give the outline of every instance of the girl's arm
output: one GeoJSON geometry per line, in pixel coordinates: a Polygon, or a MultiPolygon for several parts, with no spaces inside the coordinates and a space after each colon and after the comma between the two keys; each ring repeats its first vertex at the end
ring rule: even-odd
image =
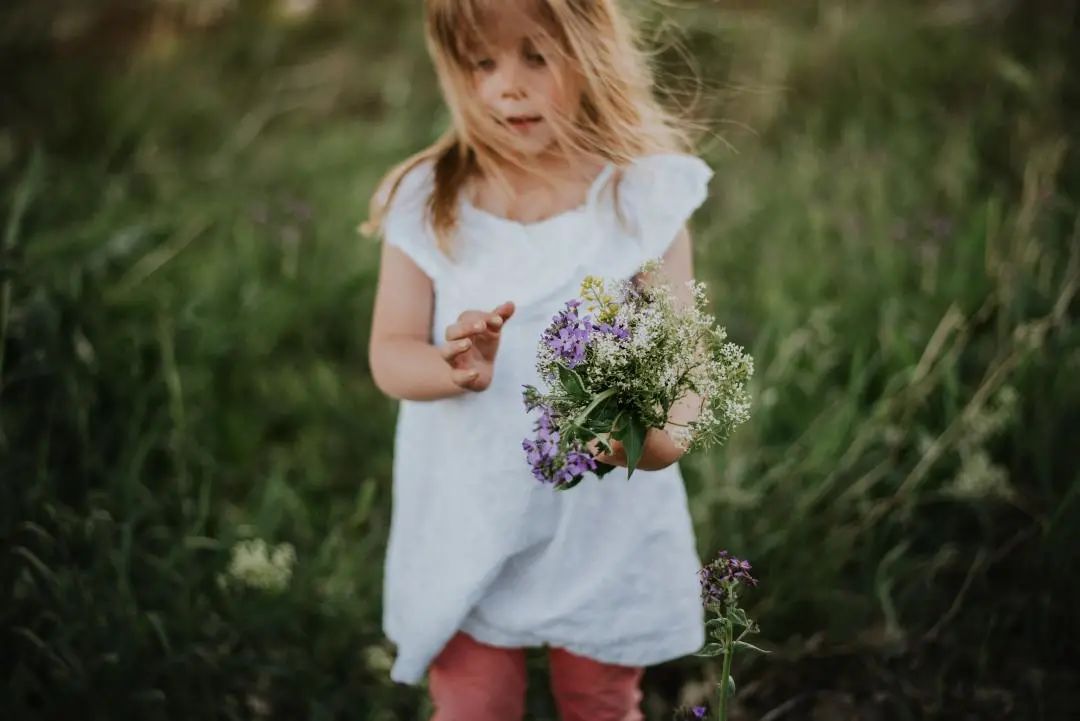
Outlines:
{"type": "MultiPolygon", "coordinates": [[[[684,226],[679,232],[663,257],[661,272],[672,287],[677,303],[683,307],[693,305],[693,297],[686,283],[693,279],[692,251],[691,240],[688,229],[684,226]]],[[[644,470],[658,470],[677,462],[685,452],[665,429],[650,428],[646,434],[642,456],[637,466],[644,470]]],[[[673,406],[668,416],[669,422],[668,428],[676,428],[673,424],[684,425],[700,415],[701,396],[691,392],[673,406]]],[[[624,467],[628,464],[622,443],[612,440],[614,454],[610,456],[601,453],[596,456],[597,460],[624,467]]],[[[638,274],[635,278],[635,282],[647,284],[654,280],[647,275],[638,274]]]]}
{"type": "Polygon", "coordinates": [[[375,385],[385,394],[395,399],[416,400],[433,400],[463,394],[467,390],[454,381],[454,374],[465,374],[463,370],[453,368],[447,359],[449,344],[438,347],[432,343],[430,331],[433,315],[434,290],[431,280],[402,250],[383,242],[374,304],[368,353],[369,366],[375,385]]]}

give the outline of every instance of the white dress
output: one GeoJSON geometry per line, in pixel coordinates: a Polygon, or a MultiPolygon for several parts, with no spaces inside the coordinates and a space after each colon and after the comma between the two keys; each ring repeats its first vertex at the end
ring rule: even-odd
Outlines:
{"type": "Polygon", "coordinates": [[[613,192],[615,167],[609,163],[594,180],[583,205],[535,223],[522,223],[496,216],[461,200],[455,263],[439,251],[422,209],[433,184],[430,160],[414,168],[405,176],[386,218],[385,240],[404,251],[434,281],[435,303],[431,340],[440,345],[445,328],[465,309],[490,310],[510,299],[517,309],[504,327],[490,388],[432,401],[400,401],[395,436],[392,507],[383,592],[383,630],[398,648],[390,679],[419,685],[430,663],[458,629],[487,644],[505,647],[557,646],[601,662],[647,666],[697,652],[705,640],[698,574],[700,566],[683,480],[677,463],[658,471],[637,470],[630,480],[621,466],[599,479],[591,475],[570,491],[558,492],[533,478],[520,441],[533,435],[534,413],[524,411],[522,384],[544,387],[534,365],[540,334],[588,274],[628,279],[645,259],[662,256],[687,218],[705,199],[712,170],[696,156],[666,153],[638,157],[623,173],[617,194],[613,192]],[[615,216],[617,202],[626,226],[615,216]]]}

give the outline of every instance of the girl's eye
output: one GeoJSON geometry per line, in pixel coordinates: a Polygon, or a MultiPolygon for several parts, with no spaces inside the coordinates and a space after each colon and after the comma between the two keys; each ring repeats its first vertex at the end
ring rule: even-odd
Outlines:
{"type": "Polygon", "coordinates": [[[546,60],[544,56],[538,53],[532,52],[527,52],[525,55],[527,61],[532,64],[540,66],[546,64],[546,60]]]}
{"type": "Polygon", "coordinates": [[[493,69],[495,64],[493,60],[489,58],[484,58],[474,61],[473,66],[475,69],[483,71],[489,71],[493,69]]]}

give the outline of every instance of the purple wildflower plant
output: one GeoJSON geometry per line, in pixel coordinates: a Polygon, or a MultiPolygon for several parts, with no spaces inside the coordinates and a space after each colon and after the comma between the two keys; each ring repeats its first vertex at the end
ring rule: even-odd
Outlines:
{"type": "Polygon", "coordinates": [[[571,369],[582,363],[584,359],[589,338],[594,326],[591,316],[580,317],[578,311],[581,301],[576,299],[572,299],[566,302],[566,308],[552,317],[552,323],[543,333],[543,342],[571,369]]]}
{"type": "Polygon", "coordinates": [[[735,691],[735,684],[731,674],[732,660],[736,649],[740,648],[765,653],[769,653],[743,640],[748,635],[760,631],[757,625],[738,604],[738,591],[741,586],[755,587],[758,582],[751,574],[751,564],[745,560],[738,559],[725,550],[720,550],[715,559],[700,569],[701,593],[705,607],[716,615],[705,623],[713,640],[695,655],[709,657],[722,656],[723,667],[718,688],[717,718],[721,721],[727,720],[727,700],[735,691]]]}
{"type": "Polygon", "coordinates": [[[535,439],[523,439],[522,445],[534,477],[540,481],[553,484],[557,488],[571,487],[581,480],[585,473],[597,470],[597,461],[576,438],[567,443],[560,443],[561,437],[557,424],[557,417],[550,407],[540,406],[542,411],[534,426],[535,439]]]}
{"type": "Polygon", "coordinates": [[[615,324],[603,323],[599,323],[594,325],[595,330],[601,333],[606,333],[614,336],[620,340],[628,340],[630,333],[624,322],[616,322],[615,324]]]}
{"type": "MultiPolygon", "coordinates": [[[[590,471],[597,472],[599,465],[593,454],[588,451],[583,437],[559,431],[562,416],[550,405],[534,386],[523,385],[523,401],[528,412],[539,409],[541,413],[534,426],[535,438],[522,440],[522,446],[534,477],[561,490],[573,487],[590,471]]],[[[575,298],[566,302],[565,307],[552,317],[552,321],[542,336],[542,343],[552,352],[555,365],[573,371],[585,362],[590,340],[601,334],[610,334],[624,340],[630,336],[625,324],[596,323],[591,315],[581,315],[579,311],[582,301],[575,298]]],[[[558,377],[549,367],[541,373],[553,381],[558,377]]],[[[583,393],[587,390],[579,384],[578,391],[583,393]]]]}
{"type": "Polygon", "coordinates": [[[708,710],[706,706],[702,705],[681,705],[676,709],[674,718],[678,721],[694,721],[707,718],[708,714],[708,710]]]}
{"type": "Polygon", "coordinates": [[[723,611],[737,602],[736,589],[738,585],[756,586],[758,582],[750,573],[752,565],[746,560],[741,560],[732,556],[725,550],[721,550],[715,559],[699,571],[702,597],[706,605],[716,606],[723,611]]]}

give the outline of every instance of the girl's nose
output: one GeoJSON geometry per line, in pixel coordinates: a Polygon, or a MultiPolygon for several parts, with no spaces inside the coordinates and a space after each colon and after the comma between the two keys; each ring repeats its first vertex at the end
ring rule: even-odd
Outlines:
{"type": "Polygon", "coordinates": [[[507,99],[520,99],[524,97],[524,91],[516,86],[506,86],[502,92],[502,96],[507,99]]]}
{"type": "Polygon", "coordinates": [[[500,78],[501,92],[502,97],[509,99],[519,99],[524,96],[525,90],[521,80],[522,76],[516,62],[511,61],[502,63],[500,78]]]}

